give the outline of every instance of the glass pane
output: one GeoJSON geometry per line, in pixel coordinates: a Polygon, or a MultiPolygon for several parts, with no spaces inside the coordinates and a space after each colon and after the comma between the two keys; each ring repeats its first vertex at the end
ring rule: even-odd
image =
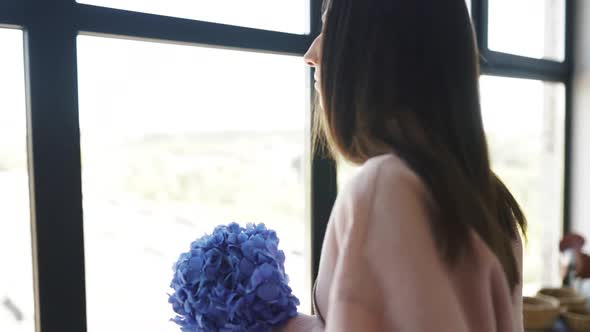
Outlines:
{"type": "Polygon", "coordinates": [[[497,51],[535,58],[562,61],[565,57],[565,0],[489,0],[489,48],[497,51]]]}
{"type": "Polygon", "coordinates": [[[4,203],[0,212],[0,263],[2,267],[0,275],[0,331],[23,332],[34,331],[34,305],[29,192],[27,162],[26,117],[22,30],[0,29],[0,46],[2,53],[0,60],[0,200],[4,203]]]}
{"type": "Polygon", "coordinates": [[[483,117],[489,145],[493,168],[510,189],[523,208],[529,222],[528,239],[524,255],[524,292],[530,294],[536,292],[539,287],[560,285],[558,270],[559,253],[558,244],[562,233],[564,169],[565,107],[565,89],[563,84],[530,80],[483,76],[480,81],[481,86],[483,117]]]}
{"type": "Polygon", "coordinates": [[[309,0],[250,0],[246,1],[226,0],[98,0],[78,0],[78,2],[87,4],[168,16],[240,26],[299,34],[309,33],[309,0]]]}
{"type": "Polygon", "coordinates": [[[307,252],[307,220],[305,213],[304,151],[307,104],[307,72],[301,58],[296,57],[83,36],[78,37],[80,115],[82,140],[88,320],[89,331],[179,331],[169,320],[174,315],[167,301],[172,273],[171,267],[181,252],[187,251],[191,242],[218,225],[232,222],[263,222],[277,231],[287,258],[285,266],[295,293],[302,301],[301,312],[310,309],[309,263],[307,252]]]}

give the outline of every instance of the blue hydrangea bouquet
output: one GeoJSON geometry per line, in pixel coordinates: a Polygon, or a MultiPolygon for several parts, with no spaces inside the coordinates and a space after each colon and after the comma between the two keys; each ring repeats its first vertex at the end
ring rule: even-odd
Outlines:
{"type": "Polygon", "coordinates": [[[203,236],[192,243],[189,251],[181,254],[178,260],[173,267],[174,276],[170,286],[174,291],[169,297],[169,302],[177,316],[171,320],[180,326],[182,332],[244,331],[263,332],[271,331],[275,327],[283,325],[288,319],[297,315],[297,308],[299,301],[292,293],[284,267],[285,255],[278,247],[279,240],[275,231],[267,229],[264,224],[249,224],[244,228],[235,223],[216,227],[212,234],[203,236]]]}

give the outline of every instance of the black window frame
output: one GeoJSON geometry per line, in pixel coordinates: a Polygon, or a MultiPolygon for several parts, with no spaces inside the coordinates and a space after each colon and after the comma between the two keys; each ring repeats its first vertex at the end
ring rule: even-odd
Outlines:
{"type": "Polygon", "coordinates": [[[488,30],[489,25],[488,4],[490,0],[471,0],[472,8],[472,17],[479,49],[481,74],[505,77],[538,80],[552,82],[563,83],[565,87],[565,143],[563,159],[564,163],[563,208],[562,231],[565,234],[571,230],[571,203],[572,141],[573,137],[572,116],[573,98],[572,93],[574,57],[574,48],[575,0],[565,0],[565,56],[563,61],[558,61],[533,58],[491,50],[488,46],[488,30]]]}
{"type": "MultiPolygon", "coordinates": [[[[35,298],[36,330],[41,331],[83,332],[87,330],[80,138],[78,107],[76,37],[79,33],[86,34],[203,46],[221,47],[302,56],[321,29],[321,0],[310,0],[310,33],[302,35],[242,27],[80,4],[72,0],[0,0],[0,28],[15,28],[23,30],[26,85],[28,141],[35,298]]],[[[481,74],[559,82],[565,83],[566,93],[564,212],[563,231],[570,230],[570,202],[572,127],[572,87],[574,0],[566,0],[566,27],[565,60],[561,62],[529,58],[490,50],[487,44],[488,18],[488,0],[472,0],[472,14],[481,56],[481,74]]],[[[309,218],[311,257],[311,280],[316,280],[321,248],[329,216],[337,194],[336,162],[316,154],[310,158],[309,218]]],[[[312,76],[308,74],[309,104],[313,104],[312,76]]]]}

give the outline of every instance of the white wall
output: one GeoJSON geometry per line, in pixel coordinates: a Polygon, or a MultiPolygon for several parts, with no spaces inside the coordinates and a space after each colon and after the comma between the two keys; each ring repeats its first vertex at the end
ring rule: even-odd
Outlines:
{"type": "Polygon", "coordinates": [[[572,157],[573,167],[571,192],[572,202],[572,208],[571,213],[573,230],[582,234],[590,241],[590,1],[584,0],[574,1],[576,7],[576,27],[574,80],[573,123],[574,134],[573,139],[573,153],[572,157]]]}

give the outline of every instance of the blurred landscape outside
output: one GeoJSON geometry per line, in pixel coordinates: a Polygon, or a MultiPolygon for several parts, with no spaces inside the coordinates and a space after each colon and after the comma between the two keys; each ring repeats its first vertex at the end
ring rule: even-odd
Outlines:
{"type": "Polygon", "coordinates": [[[33,278],[29,198],[29,187],[27,171],[27,155],[24,70],[23,53],[23,35],[21,30],[0,29],[0,48],[2,52],[0,56],[0,199],[3,203],[0,214],[0,331],[19,332],[34,332],[34,321],[33,278]]]}
{"type": "Polygon", "coordinates": [[[166,295],[171,278],[171,265],[181,253],[188,250],[191,242],[219,224],[261,222],[276,230],[287,257],[286,266],[295,293],[302,301],[302,311],[309,311],[310,271],[306,251],[305,187],[303,164],[307,103],[306,70],[300,57],[267,54],[81,36],[78,40],[80,107],[82,144],[88,319],[89,331],[122,330],[175,331],[179,328],[167,321],[173,314],[166,295]]]}
{"type": "MultiPolygon", "coordinates": [[[[306,198],[308,187],[305,174],[308,100],[307,71],[299,57],[84,36],[78,38],[78,62],[83,181],[88,327],[89,331],[179,331],[168,319],[174,314],[167,302],[173,263],[192,241],[219,224],[231,222],[263,222],[277,231],[287,257],[286,266],[295,293],[302,301],[301,311],[309,311],[311,286],[307,246],[309,235],[306,198]]],[[[494,168],[522,204],[530,222],[529,239],[525,252],[525,293],[533,292],[542,285],[557,285],[557,242],[561,234],[563,188],[564,124],[564,85],[528,80],[483,76],[481,82],[483,113],[494,168]]],[[[3,52],[0,63],[0,197],[7,203],[0,212],[0,263],[4,268],[0,276],[0,331],[34,332],[34,315],[31,246],[26,147],[25,98],[21,30],[0,29],[0,42],[3,52]]],[[[340,163],[339,182],[343,185],[356,169],[340,163]]],[[[290,28],[273,28],[293,32],[305,31],[305,27],[293,23],[290,28]]],[[[536,38],[530,37],[518,43],[537,46],[536,38]]],[[[512,38],[508,30],[502,38],[512,38]]],[[[510,7],[510,1],[497,1],[510,7]]]]}

